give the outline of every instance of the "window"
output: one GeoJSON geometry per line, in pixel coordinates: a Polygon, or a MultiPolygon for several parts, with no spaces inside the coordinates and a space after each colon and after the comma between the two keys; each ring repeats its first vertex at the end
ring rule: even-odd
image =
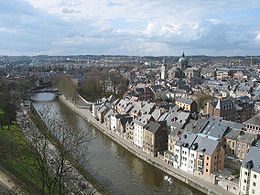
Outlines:
{"type": "Polygon", "coordinates": [[[209,160],[209,157],[207,157],[207,160],[209,160]]]}
{"type": "Polygon", "coordinates": [[[208,163],[206,163],[206,166],[208,166],[208,163]]]}
{"type": "Polygon", "coordinates": [[[247,183],[246,179],[244,179],[244,183],[247,183]]]}
{"type": "Polygon", "coordinates": [[[257,175],[255,174],[252,176],[256,179],[257,179],[257,175]]]}
{"type": "Polygon", "coordinates": [[[255,194],[255,190],[253,188],[252,190],[252,194],[255,194]]]}
{"type": "Polygon", "coordinates": [[[253,182],[253,186],[256,186],[256,184],[257,183],[253,182]]]}
{"type": "Polygon", "coordinates": [[[208,169],[206,169],[206,172],[208,172],[208,169]]]}

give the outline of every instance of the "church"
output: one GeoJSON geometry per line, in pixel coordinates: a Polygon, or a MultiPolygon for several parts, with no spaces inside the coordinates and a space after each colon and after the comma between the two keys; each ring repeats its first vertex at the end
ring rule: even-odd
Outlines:
{"type": "Polygon", "coordinates": [[[189,64],[188,60],[185,56],[184,52],[183,51],[182,55],[177,64],[177,66],[172,67],[168,72],[168,74],[166,74],[166,64],[164,59],[161,68],[161,79],[165,80],[166,79],[174,79],[179,78],[177,79],[186,78],[190,79],[193,78],[199,78],[200,76],[200,69],[194,67],[190,67],[189,64]]]}

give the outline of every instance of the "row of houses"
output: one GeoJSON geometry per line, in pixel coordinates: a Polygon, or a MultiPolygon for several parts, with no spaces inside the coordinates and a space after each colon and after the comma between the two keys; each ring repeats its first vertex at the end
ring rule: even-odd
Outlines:
{"type": "Polygon", "coordinates": [[[182,99],[177,100],[179,106],[169,104],[158,106],[154,103],[143,101],[135,101],[131,99],[130,100],[126,98],[119,100],[110,97],[110,98],[92,106],[92,112],[94,117],[114,133],[116,133],[147,153],[152,156],[156,156],[159,154],[163,154],[163,152],[167,147],[168,131],[178,128],[183,128],[189,121],[192,116],[192,109],[196,103],[192,101],[188,102],[182,99]]]}
{"type": "MultiPolygon", "coordinates": [[[[249,154],[259,141],[258,136],[260,128],[260,116],[259,114],[244,122],[243,124],[226,120],[222,117],[211,115],[197,118],[198,115],[191,112],[196,102],[182,98],[177,99],[175,105],[171,104],[158,104],[146,101],[140,101],[131,98],[117,99],[111,97],[93,105],[92,110],[93,116],[114,133],[120,136],[140,149],[149,155],[162,158],[165,162],[173,167],[197,176],[207,177],[209,180],[216,177],[219,172],[223,171],[226,158],[236,159],[242,162],[241,170],[244,169],[244,162],[248,160],[249,154]]],[[[242,188],[249,190],[251,184],[245,183],[249,186],[244,187],[240,181],[240,190],[242,194],[242,188]]],[[[225,110],[231,108],[223,104],[219,106],[226,106],[225,110]]]]}

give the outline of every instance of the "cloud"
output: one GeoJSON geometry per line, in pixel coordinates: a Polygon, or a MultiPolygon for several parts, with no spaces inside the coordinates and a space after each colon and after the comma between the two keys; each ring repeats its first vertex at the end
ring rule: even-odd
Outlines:
{"type": "Polygon", "coordinates": [[[19,53],[24,54],[30,54],[42,53],[59,55],[80,54],[113,54],[136,55],[178,55],[184,48],[187,54],[226,55],[259,55],[260,26],[259,22],[260,16],[260,2],[257,0],[233,0],[227,1],[223,0],[215,1],[196,0],[192,1],[186,0],[161,1],[157,0],[146,0],[142,1],[134,0],[69,0],[11,0],[0,2],[0,35],[1,39],[0,51],[4,53],[10,52],[10,55],[19,53]]]}

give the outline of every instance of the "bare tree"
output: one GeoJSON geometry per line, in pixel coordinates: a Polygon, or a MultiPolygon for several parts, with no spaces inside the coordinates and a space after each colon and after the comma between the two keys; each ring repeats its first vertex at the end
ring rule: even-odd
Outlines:
{"type": "MultiPolygon", "coordinates": [[[[58,189],[59,194],[66,194],[70,191],[77,194],[82,193],[82,186],[81,184],[85,182],[85,178],[80,175],[74,167],[75,166],[79,165],[79,163],[85,163],[86,157],[87,144],[91,139],[86,132],[81,129],[74,129],[69,126],[63,119],[59,118],[58,119],[51,116],[57,116],[56,112],[50,112],[51,107],[47,107],[41,112],[41,116],[49,129],[54,136],[52,138],[55,148],[51,146],[51,144],[46,141],[39,141],[41,149],[38,149],[38,161],[42,174],[42,185],[43,191],[45,186],[49,187],[48,188],[49,194],[54,194],[56,189],[58,189]],[[51,172],[51,177],[49,177],[48,172],[51,172]]],[[[89,189],[89,193],[94,190],[89,189]]]]}

